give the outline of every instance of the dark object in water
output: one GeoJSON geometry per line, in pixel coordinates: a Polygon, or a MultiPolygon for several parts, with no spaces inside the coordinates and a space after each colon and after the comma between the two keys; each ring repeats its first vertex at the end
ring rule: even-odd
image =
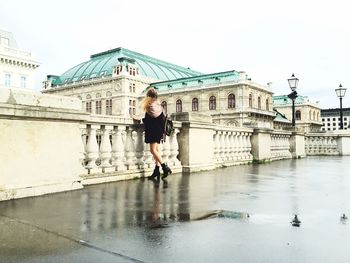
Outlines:
{"type": "Polygon", "coordinates": [[[293,220],[291,222],[292,226],[299,227],[300,227],[301,222],[298,217],[299,216],[295,215],[293,220]]]}

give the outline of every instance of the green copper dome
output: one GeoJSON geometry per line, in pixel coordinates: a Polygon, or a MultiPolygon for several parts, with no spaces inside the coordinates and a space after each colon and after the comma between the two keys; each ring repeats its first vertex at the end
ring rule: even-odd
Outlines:
{"type": "Polygon", "coordinates": [[[135,52],[122,48],[117,48],[112,50],[107,51],[93,55],[91,55],[90,60],[82,63],[68,70],[60,76],[51,76],[52,85],[58,85],[83,80],[112,75],[114,67],[123,61],[132,62],[139,68],[140,75],[151,78],[165,81],[166,80],[171,80],[181,78],[196,76],[202,74],[188,68],[182,67],[135,52]]]}

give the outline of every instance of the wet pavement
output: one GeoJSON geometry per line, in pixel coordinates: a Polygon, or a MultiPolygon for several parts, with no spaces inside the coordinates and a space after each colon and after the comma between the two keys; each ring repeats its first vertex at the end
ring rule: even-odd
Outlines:
{"type": "Polygon", "coordinates": [[[268,164],[239,166],[188,175],[170,175],[166,183],[157,184],[146,179],[90,186],[82,190],[4,202],[0,202],[0,263],[15,262],[99,262],[301,262],[350,262],[350,219],[341,219],[342,215],[350,216],[350,157],[310,157],[306,159],[278,161],[268,164]],[[291,224],[296,213],[301,222],[299,227],[291,224]]]}

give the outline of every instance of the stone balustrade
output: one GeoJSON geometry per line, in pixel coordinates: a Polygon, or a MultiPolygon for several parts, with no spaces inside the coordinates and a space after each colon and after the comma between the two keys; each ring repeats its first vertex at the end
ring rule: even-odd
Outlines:
{"type": "Polygon", "coordinates": [[[271,134],[271,144],[270,148],[271,154],[271,161],[275,160],[286,159],[292,158],[292,155],[290,151],[290,142],[291,132],[275,131],[274,130],[271,134]]]}
{"type": "Polygon", "coordinates": [[[338,155],[340,154],[338,148],[338,135],[334,134],[324,133],[326,134],[318,134],[314,133],[316,134],[306,134],[305,139],[305,150],[307,155],[338,155]]]}
{"type": "MultiPolygon", "coordinates": [[[[85,168],[87,172],[83,176],[85,184],[120,180],[137,177],[146,176],[151,173],[154,168],[155,163],[149,149],[149,144],[144,143],[144,127],[140,124],[136,124],[132,125],[123,123],[114,125],[112,124],[86,124],[82,129],[82,138],[84,149],[82,156],[82,164],[85,168]]],[[[179,127],[175,127],[175,132],[169,137],[167,137],[165,142],[160,145],[163,160],[172,168],[173,172],[181,171],[181,165],[177,157],[179,153],[179,145],[177,139],[177,135],[180,131],[179,127]]]]}
{"type": "Polygon", "coordinates": [[[215,128],[213,137],[214,143],[214,161],[215,165],[219,167],[251,162],[253,159],[251,152],[252,145],[251,144],[250,138],[252,134],[252,130],[250,129],[229,127],[217,126],[215,128]]]}

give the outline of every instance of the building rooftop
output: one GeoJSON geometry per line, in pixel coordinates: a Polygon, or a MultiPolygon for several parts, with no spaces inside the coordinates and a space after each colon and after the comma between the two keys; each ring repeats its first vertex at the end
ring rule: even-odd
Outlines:
{"type": "Polygon", "coordinates": [[[0,29],[0,45],[4,45],[9,47],[18,49],[19,48],[15,39],[12,33],[12,32],[7,31],[2,29],[0,29]]]}
{"type": "Polygon", "coordinates": [[[105,76],[112,75],[114,67],[124,61],[135,64],[140,69],[140,75],[151,78],[161,80],[168,80],[196,76],[202,74],[189,68],[183,67],[160,60],[120,47],[118,48],[91,55],[89,60],[79,64],[68,70],[60,76],[56,76],[50,75],[53,86],[66,83],[95,78],[101,76],[105,76]]]}
{"type": "MultiPolygon", "coordinates": [[[[286,95],[280,95],[278,96],[273,96],[273,104],[274,106],[278,106],[291,105],[292,104],[292,100],[286,95]]],[[[307,96],[303,96],[299,95],[296,99],[295,101],[295,105],[300,104],[302,104],[306,102],[309,102],[309,100],[307,96]]]]}
{"type": "MultiPolygon", "coordinates": [[[[340,110],[339,108],[335,108],[333,109],[321,109],[321,115],[322,117],[331,116],[335,116],[333,115],[339,116],[340,114],[340,110]]],[[[350,108],[343,108],[342,110],[344,115],[346,116],[350,116],[350,108]]]]}
{"type": "Polygon", "coordinates": [[[199,86],[206,85],[217,84],[225,82],[238,82],[240,77],[240,72],[233,70],[229,71],[209,74],[205,74],[191,77],[183,78],[172,80],[160,82],[152,83],[151,86],[155,87],[159,91],[174,90],[184,88],[198,87],[199,86]]]}

